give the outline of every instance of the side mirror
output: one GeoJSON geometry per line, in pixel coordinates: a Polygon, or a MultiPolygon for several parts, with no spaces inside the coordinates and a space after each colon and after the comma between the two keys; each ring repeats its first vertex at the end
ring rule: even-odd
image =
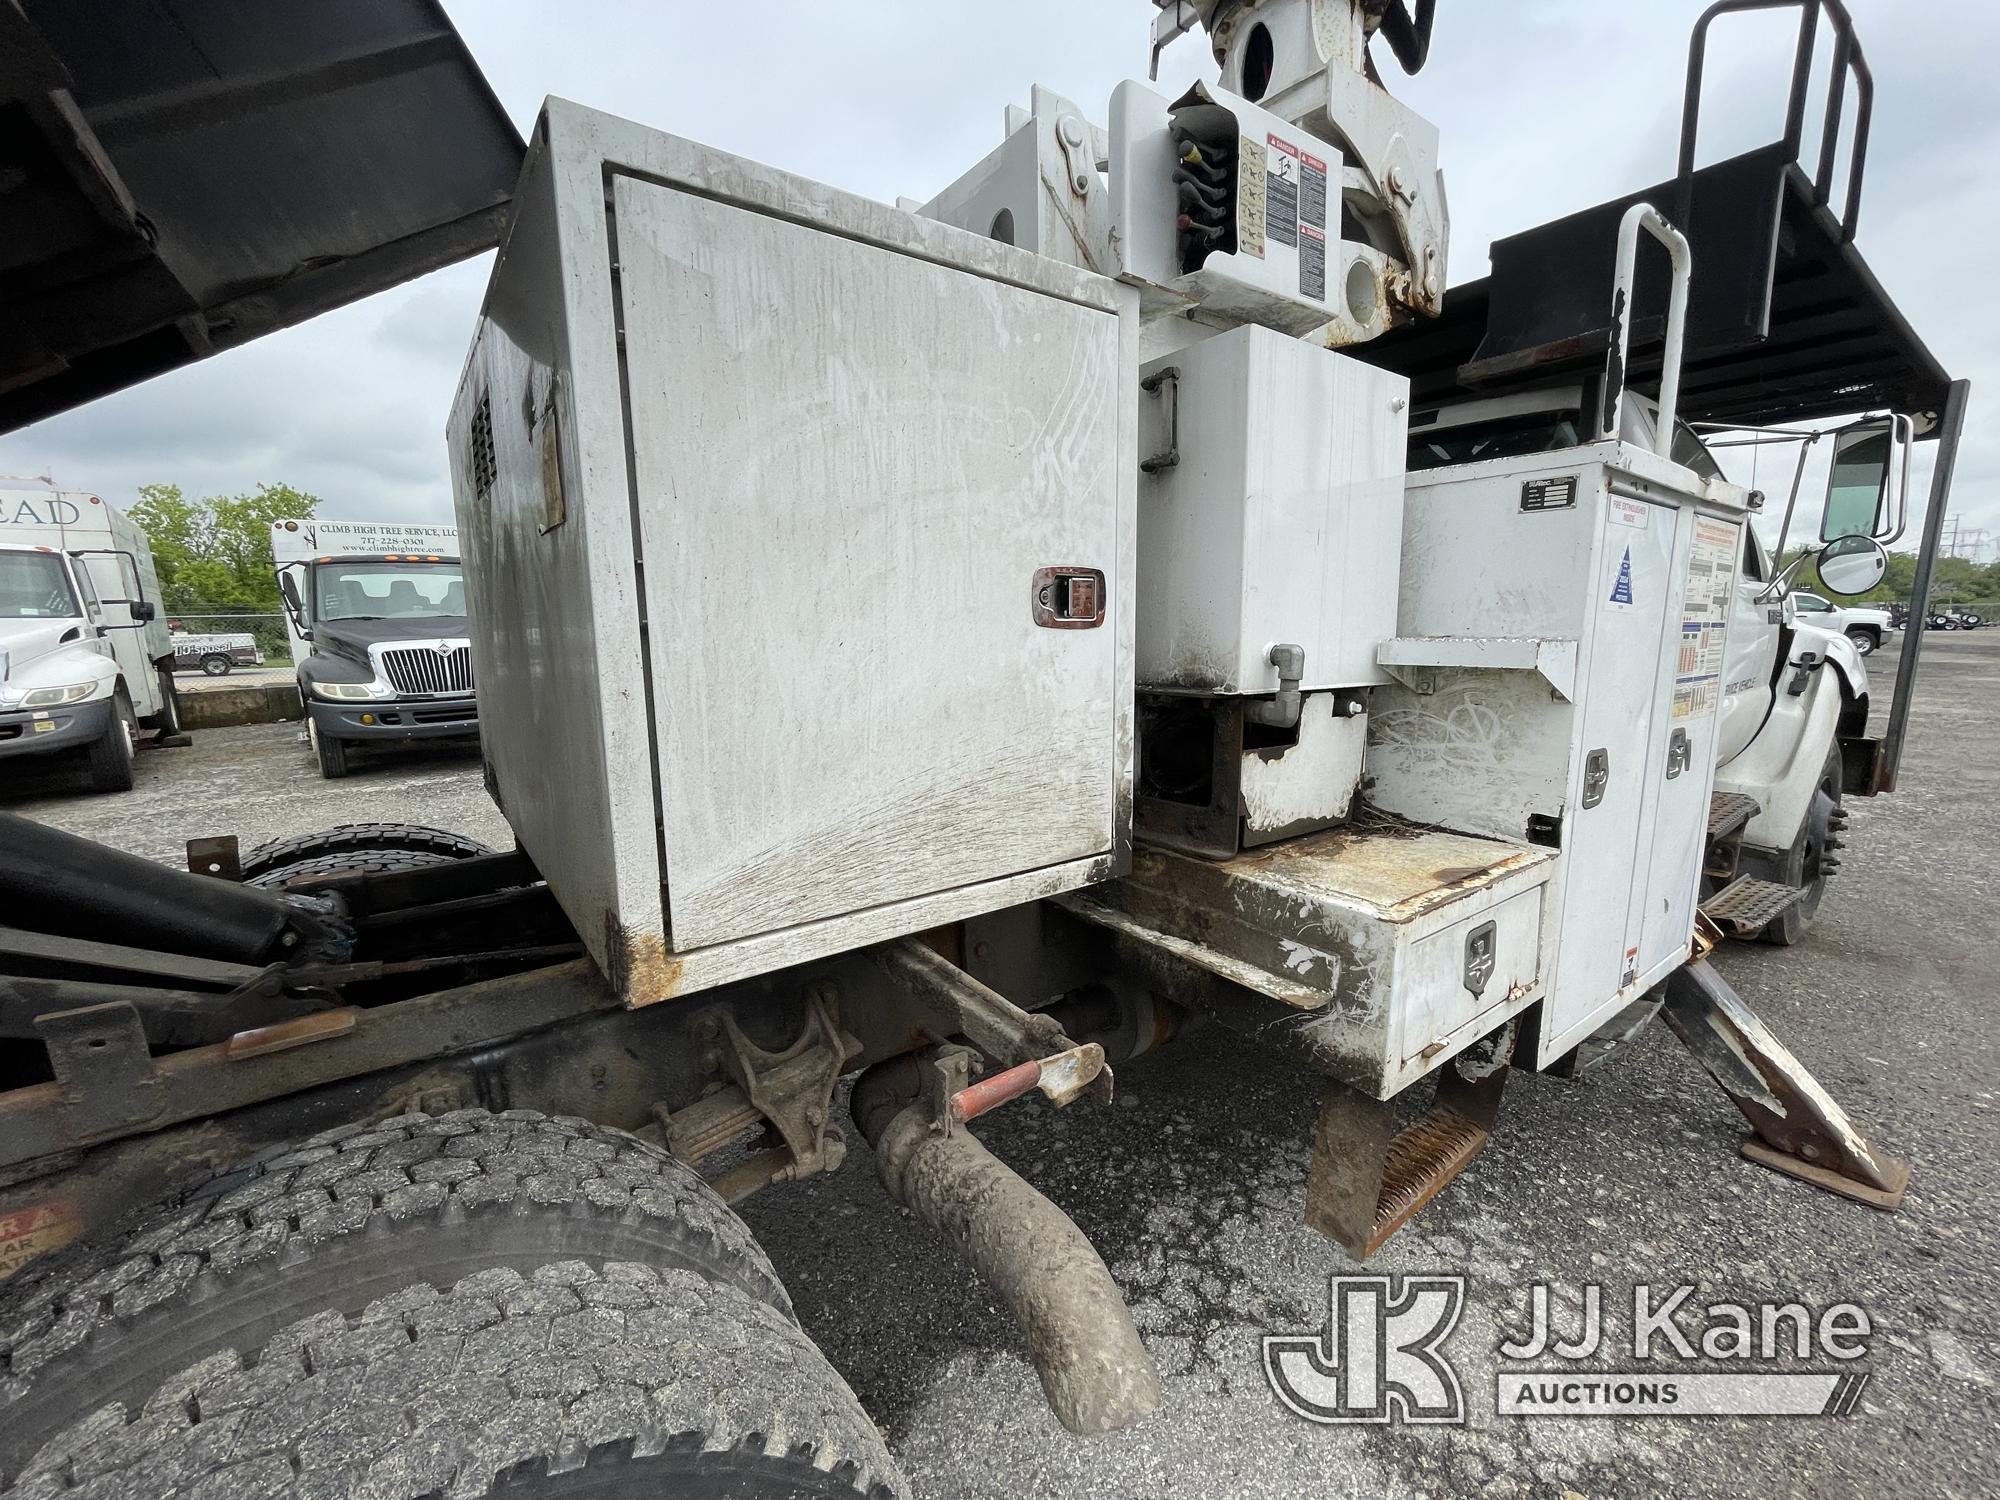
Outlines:
{"type": "Polygon", "coordinates": [[[128,603],[127,607],[134,622],[142,624],[153,622],[157,617],[157,607],[152,601],[136,599],[128,603]]]}
{"type": "Polygon", "coordinates": [[[1851,535],[1831,542],[1820,554],[1816,565],[1819,578],[1826,592],[1844,598],[1854,598],[1866,593],[1882,582],[1888,566],[1888,554],[1880,543],[1867,536],[1851,535]]]}
{"type": "Polygon", "coordinates": [[[1892,422],[1885,420],[1856,424],[1836,434],[1820,537],[1824,543],[1852,537],[1869,538],[1880,535],[1894,448],[1892,422]]]}
{"type": "Polygon", "coordinates": [[[304,608],[293,568],[298,565],[289,565],[278,573],[278,582],[287,610],[291,617],[294,628],[301,639],[311,639],[311,634],[306,624],[304,608]]]}

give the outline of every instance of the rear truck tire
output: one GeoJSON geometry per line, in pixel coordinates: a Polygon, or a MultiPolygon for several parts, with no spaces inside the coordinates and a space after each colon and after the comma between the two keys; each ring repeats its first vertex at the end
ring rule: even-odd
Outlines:
{"type": "Polygon", "coordinates": [[[178,709],[178,700],[171,668],[161,667],[156,669],[159,697],[161,705],[160,711],[152,717],[151,726],[156,732],[156,738],[165,741],[182,733],[178,709]]]}
{"type": "Polygon", "coordinates": [[[201,670],[206,676],[216,677],[228,675],[232,671],[233,663],[229,656],[219,653],[210,653],[202,657],[200,663],[201,670]]]}
{"type": "Polygon", "coordinates": [[[87,774],[91,790],[101,793],[129,791],[134,785],[134,763],[138,725],[129,698],[122,686],[115,690],[111,720],[104,735],[90,745],[87,751],[87,774]]]}
{"type": "Polygon", "coordinates": [[[316,754],[323,779],[342,779],[349,771],[348,754],[345,742],[320,732],[315,724],[309,724],[309,735],[316,754]]]}
{"type": "Polygon", "coordinates": [[[360,873],[389,874],[453,863],[453,856],[419,851],[390,849],[373,851],[359,850],[304,859],[266,871],[245,880],[244,884],[266,888],[283,888],[302,878],[360,873]]]}
{"type": "Polygon", "coordinates": [[[1847,629],[1846,635],[1861,656],[1871,655],[1879,646],[1881,640],[1875,631],[1860,627],[1847,629]]]}
{"type": "Polygon", "coordinates": [[[786,1314],[686,1269],[556,1260],[531,1270],[496,1266],[447,1283],[414,1280],[350,1313],[328,1310],[287,1325],[259,1344],[238,1340],[197,1360],[178,1354],[135,1402],[100,1404],[50,1437],[22,1471],[19,1495],[54,1495],[85,1486],[92,1495],[283,1496],[414,1500],[418,1497],[860,1497],[889,1500],[907,1493],[878,1433],[843,1381],[786,1314]]]}
{"type": "Polygon", "coordinates": [[[1837,742],[1829,752],[1799,835],[1771,878],[1807,891],[1806,897],[1772,922],[1759,934],[1761,941],[1786,948],[1803,942],[1810,930],[1823,896],[1830,872],[1821,865],[1828,853],[1826,842],[1831,835],[1833,814],[1839,809],[1843,776],[1840,750],[1837,742]]]}
{"type": "Polygon", "coordinates": [[[357,852],[370,853],[394,850],[436,854],[450,860],[493,854],[494,850],[484,843],[443,829],[405,823],[376,822],[343,824],[312,833],[271,840],[255,847],[242,859],[241,870],[244,880],[310,858],[357,852]]]}
{"type": "MultiPolygon", "coordinates": [[[[790,1304],[774,1270],[744,1224],[683,1163],[623,1132],[530,1111],[465,1110],[342,1127],[260,1153],[244,1166],[209,1177],[115,1227],[30,1264],[0,1289],[0,1475],[15,1475],[53,1439],[87,1417],[129,1434],[144,1430],[164,1399],[184,1425],[189,1404],[160,1394],[187,1367],[236,1369],[238,1353],[275,1383],[264,1391],[257,1373],[233,1381],[231,1398],[203,1398],[203,1419],[239,1403],[275,1402],[304,1369],[273,1375],[273,1340],[303,1319],[335,1340],[312,1360],[340,1365],[369,1353],[371,1303],[410,1309],[474,1276],[489,1300],[425,1316],[436,1334],[434,1378],[445,1380],[459,1336],[509,1317],[553,1310],[532,1292],[562,1262],[570,1285],[616,1261],[729,1289],[735,1300],[789,1326],[790,1304]]],[[[536,1344],[543,1398],[577,1376],[560,1351],[536,1344]]],[[[503,1358],[500,1347],[473,1356],[467,1343],[468,1376],[503,1358]]],[[[339,1402],[343,1432],[355,1414],[352,1391],[339,1402]]],[[[592,1293],[585,1307],[618,1307],[616,1295],[592,1293]]],[[[512,1409],[503,1388],[481,1418],[512,1409]]],[[[392,1330],[398,1347],[410,1342],[400,1322],[392,1330]]],[[[166,1494],[166,1483],[130,1493],[166,1494]]],[[[601,1329],[580,1340],[586,1354],[601,1329]]]]}

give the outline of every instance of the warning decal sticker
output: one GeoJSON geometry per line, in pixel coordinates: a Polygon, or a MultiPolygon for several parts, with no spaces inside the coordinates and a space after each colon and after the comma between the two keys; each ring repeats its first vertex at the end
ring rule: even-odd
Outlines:
{"type": "Polygon", "coordinates": [[[1301,295],[1310,299],[1323,300],[1326,294],[1326,248],[1324,233],[1301,221],[1300,227],[1299,291],[1301,295]]]}
{"type": "Polygon", "coordinates": [[[1681,621],[1681,637],[1671,717],[1677,720],[1711,715],[1718,707],[1739,533],[1736,524],[1696,516],[1681,621]]]}
{"type": "Polygon", "coordinates": [[[1241,136],[1238,143],[1237,202],[1238,253],[1261,259],[1265,256],[1266,188],[1267,171],[1264,148],[1251,137],[1241,136]]]}
{"type": "Polygon", "coordinates": [[[1300,202],[1300,154],[1297,148],[1273,135],[1268,135],[1265,231],[1272,242],[1297,246],[1300,202]]]}
{"type": "Polygon", "coordinates": [[[4,1281],[36,1257],[60,1248],[74,1240],[82,1229],[82,1221],[68,1202],[57,1200],[24,1207],[0,1216],[0,1281],[4,1281]]]}
{"type": "Polygon", "coordinates": [[[1643,530],[1648,528],[1651,509],[1646,503],[1614,495],[1609,498],[1608,520],[1616,524],[1643,530]]]}

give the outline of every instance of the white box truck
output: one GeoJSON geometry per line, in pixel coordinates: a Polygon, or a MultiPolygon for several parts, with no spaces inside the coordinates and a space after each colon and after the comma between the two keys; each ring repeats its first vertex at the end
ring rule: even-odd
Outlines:
{"type": "Polygon", "coordinates": [[[345,777],[353,745],[395,745],[418,739],[477,736],[478,720],[457,529],[451,526],[281,518],[273,523],[272,552],[287,615],[287,630],[312,743],[324,778],[345,777]]]}
{"type": "Polygon", "coordinates": [[[159,587],[149,542],[139,525],[97,494],[60,488],[48,479],[0,478],[0,761],[65,754],[83,760],[93,790],[116,791],[132,786],[134,750],[141,726],[169,736],[180,731],[172,673],[174,649],[158,610],[159,587]]]}

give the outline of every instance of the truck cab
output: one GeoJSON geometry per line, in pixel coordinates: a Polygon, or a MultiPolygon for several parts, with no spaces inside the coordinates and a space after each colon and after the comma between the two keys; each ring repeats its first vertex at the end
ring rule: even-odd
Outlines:
{"type": "MultiPolygon", "coordinates": [[[[0,761],[73,752],[85,758],[92,790],[117,791],[131,788],[138,724],[133,698],[110,638],[105,608],[82,561],[50,547],[0,542],[0,761]]],[[[133,604],[134,612],[149,618],[150,605],[133,604]]]]}
{"type": "Polygon", "coordinates": [[[464,574],[458,558],[440,553],[381,553],[321,555],[280,564],[280,584],[297,641],[299,685],[320,770],[328,780],[347,775],[351,747],[477,735],[478,717],[467,628],[464,574]]]}

